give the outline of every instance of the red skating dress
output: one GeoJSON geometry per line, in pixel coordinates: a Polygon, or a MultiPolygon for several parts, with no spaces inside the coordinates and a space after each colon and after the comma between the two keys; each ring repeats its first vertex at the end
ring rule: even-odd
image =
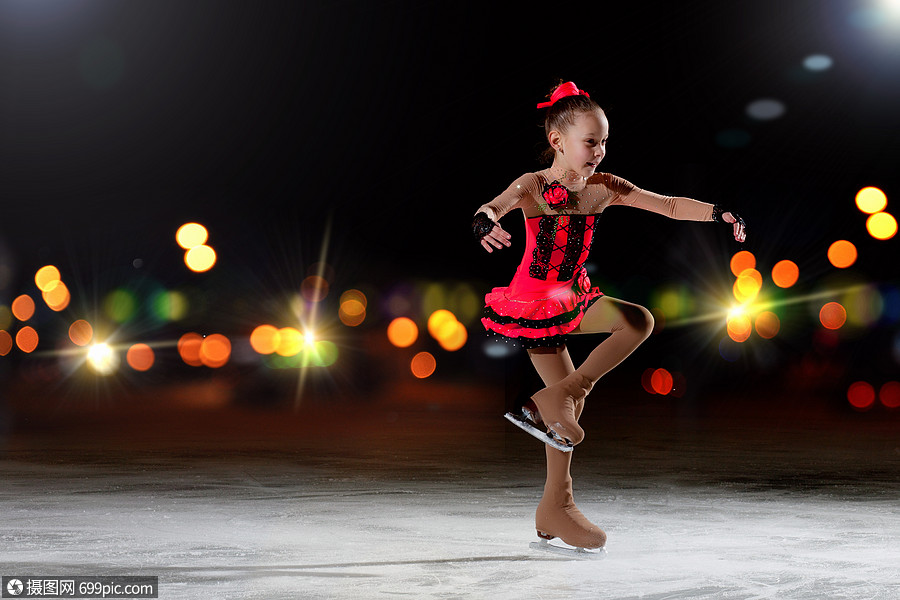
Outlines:
{"type": "Polygon", "coordinates": [[[488,333],[525,348],[561,346],[580,323],[588,307],[603,296],[603,292],[591,285],[584,266],[601,214],[608,206],[618,204],[638,207],[677,219],[701,221],[711,221],[713,205],[686,198],[662,196],[636,187],[624,179],[605,173],[598,173],[589,178],[582,190],[568,190],[568,201],[554,209],[543,194],[549,189],[562,185],[546,170],[521,176],[501,195],[478,209],[496,222],[513,208],[521,208],[525,216],[526,245],[523,258],[509,286],[495,288],[485,296],[484,316],[481,320],[488,333]]]}

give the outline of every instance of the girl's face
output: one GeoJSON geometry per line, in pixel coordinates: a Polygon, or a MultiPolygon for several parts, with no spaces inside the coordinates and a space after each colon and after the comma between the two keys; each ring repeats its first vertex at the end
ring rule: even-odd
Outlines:
{"type": "Polygon", "coordinates": [[[558,140],[555,145],[562,150],[562,155],[557,155],[557,160],[562,162],[564,167],[586,177],[593,175],[600,162],[605,157],[609,126],[608,121],[602,111],[593,111],[579,114],[574,123],[564,134],[551,131],[551,144],[553,144],[553,133],[557,134],[558,140]]]}

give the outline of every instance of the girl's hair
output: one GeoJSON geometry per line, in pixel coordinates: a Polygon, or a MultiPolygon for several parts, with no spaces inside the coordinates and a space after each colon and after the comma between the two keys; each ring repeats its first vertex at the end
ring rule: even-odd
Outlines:
{"type": "MultiPolygon", "coordinates": [[[[574,125],[575,120],[580,114],[597,110],[602,111],[601,107],[587,96],[579,94],[572,96],[563,97],[547,108],[544,123],[545,142],[550,132],[554,130],[565,133],[570,126],[574,125]]],[[[541,153],[539,159],[544,163],[552,163],[555,156],[555,150],[548,145],[541,153]]],[[[548,99],[552,94],[564,81],[560,81],[550,92],[548,99]]]]}

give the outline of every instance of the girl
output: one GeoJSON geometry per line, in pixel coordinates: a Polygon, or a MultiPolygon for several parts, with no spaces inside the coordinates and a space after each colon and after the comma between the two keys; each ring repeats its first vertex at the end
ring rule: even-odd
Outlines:
{"type": "Polygon", "coordinates": [[[478,208],[472,230],[488,252],[510,246],[511,236],[496,222],[513,209],[524,211],[527,242],[524,257],[508,287],[495,288],[487,295],[483,323],[488,333],[503,337],[526,348],[531,361],[546,387],[533,395],[520,416],[506,416],[546,443],[547,477],[543,495],[534,517],[538,536],[545,541],[556,537],[576,548],[603,548],[607,535],[584,517],[573,502],[570,468],[573,447],[584,439],[584,432],[578,423],[586,396],[598,380],[633,352],[651,333],[655,321],[647,308],[604,295],[598,288],[592,288],[584,267],[596,224],[603,211],[610,205],[632,206],[681,220],[725,222],[732,225],[736,241],[745,241],[745,224],[735,212],[684,197],[668,197],[643,190],[614,175],[594,172],[605,154],[609,125],[603,109],[571,81],[555,87],[549,101],[536,105],[546,109],[545,132],[549,145],[545,156],[553,158],[550,168],[520,176],[498,197],[478,208]],[[566,335],[602,332],[612,334],[592,351],[582,365],[576,369],[566,347],[566,335]]]}

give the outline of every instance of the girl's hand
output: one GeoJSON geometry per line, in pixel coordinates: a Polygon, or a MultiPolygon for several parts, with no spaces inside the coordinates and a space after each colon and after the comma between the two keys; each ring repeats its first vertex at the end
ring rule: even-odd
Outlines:
{"type": "Polygon", "coordinates": [[[725,222],[733,224],[734,236],[736,241],[740,242],[744,242],[746,238],[746,229],[743,221],[735,218],[735,216],[730,212],[726,212],[722,214],[722,218],[725,222]]]}
{"type": "Polygon", "coordinates": [[[494,226],[492,230],[481,239],[481,245],[489,252],[493,252],[491,245],[499,249],[511,246],[510,240],[511,236],[499,224],[494,226]]]}

